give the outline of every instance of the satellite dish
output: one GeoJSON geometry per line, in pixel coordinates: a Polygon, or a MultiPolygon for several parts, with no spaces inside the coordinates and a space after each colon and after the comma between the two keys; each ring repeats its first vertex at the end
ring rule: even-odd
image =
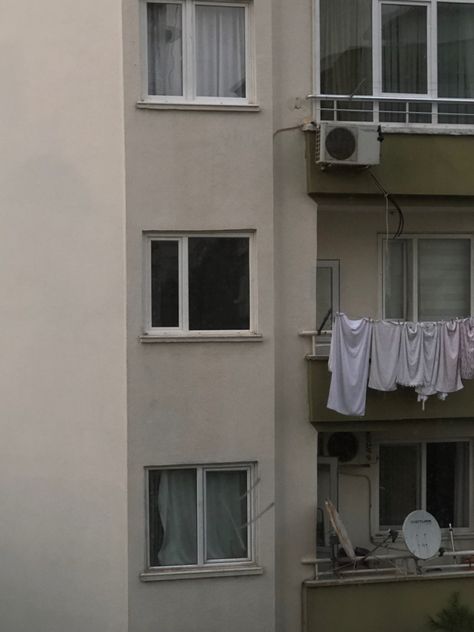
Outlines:
{"type": "Polygon", "coordinates": [[[345,527],[339,514],[331,501],[328,498],[325,502],[325,506],[332,526],[339,539],[340,543],[346,554],[349,558],[354,560],[356,556],[353,546],[350,540],[345,527]]]}
{"type": "Polygon", "coordinates": [[[434,516],[423,510],[417,510],[410,513],[405,519],[402,529],[406,545],[408,549],[416,558],[424,560],[428,559],[434,556],[438,553],[441,543],[441,531],[438,523],[434,516]]]}

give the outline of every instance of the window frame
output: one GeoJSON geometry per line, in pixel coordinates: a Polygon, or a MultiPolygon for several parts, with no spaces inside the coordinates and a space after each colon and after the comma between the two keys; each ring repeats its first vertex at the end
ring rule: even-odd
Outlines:
{"type": "MultiPolygon", "coordinates": [[[[317,334],[319,341],[323,340],[330,340],[332,335],[332,325],[336,313],[340,312],[340,259],[317,259],[316,270],[316,275],[319,268],[320,269],[331,269],[331,310],[331,329],[325,328],[321,329],[321,332],[317,334]]],[[[318,301],[318,288],[316,283],[316,301],[318,301]]],[[[319,324],[317,321],[316,326],[317,328],[319,324]]]]}
{"type": "Polygon", "coordinates": [[[247,106],[255,103],[255,81],[253,69],[254,48],[251,25],[253,21],[253,8],[250,0],[146,0],[140,0],[141,82],[141,103],[168,105],[179,105],[228,106],[232,107],[247,106]],[[197,96],[196,91],[195,9],[196,5],[237,7],[244,8],[245,30],[245,70],[246,94],[245,98],[235,97],[223,97],[197,96]],[[147,4],[178,4],[182,6],[182,57],[183,61],[182,72],[183,95],[150,95],[148,89],[148,47],[147,4]]]}
{"type": "MultiPolygon", "coordinates": [[[[412,288],[413,318],[414,323],[418,321],[418,251],[417,247],[419,239],[459,239],[470,240],[470,256],[471,260],[470,281],[470,306],[471,314],[474,314],[474,233],[403,233],[400,239],[407,240],[411,240],[412,244],[413,269],[413,290],[412,288]]],[[[378,233],[378,244],[379,296],[379,309],[378,318],[385,318],[385,253],[384,242],[387,238],[386,233],[378,233]]]]}
{"type": "Polygon", "coordinates": [[[257,464],[254,460],[243,462],[207,464],[184,464],[160,466],[145,466],[145,473],[145,573],[162,574],[182,573],[186,574],[201,571],[225,570],[234,569],[235,571],[248,569],[250,565],[255,567],[257,558],[256,539],[256,514],[257,499],[256,488],[259,481],[257,474],[257,464]],[[177,469],[196,470],[196,514],[197,564],[184,565],[152,566],[150,562],[150,540],[149,489],[149,472],[154,471],[176,470],[177,469]],[[226,558],[214,560],[206,560],[206,473],[218,471],[247,471],[247,548],[248,554],[246,558],[226,558]]]}
{"type": "MultiPolygon", "coordinates": [[[[395,439],[397,440],[379,438],[373,440],[374,453],[376,457],[376,466],[372,470],[372,487],[374,491],[372,501],[371,520],[373,533],[378,537],[384,536],[389,528],[401,529],[401,525],[380,525],[380,501],[379,497],[380,481],[380,446],[411,445],[420,446],[420,487],[418,491],[420,498],[420,509],[426,510],[426,445],[436,443],[467,443],[469,456],[468,483],[469,487],[467,491],[468,507],[467,513],[469,523],[467,527],[454,527],[454,532],[458,535],[471,536],[474,532],[473,509],[474,505],[472,495],[474,489],[473,480],[474,469],[473,464],[474,451],[472,437],[446,437],[421,439],[417,440],[409,439],[395,439]]],[[[448,537],[449,528],[441,528],[442,537],[448,537]]]]}
{"type": "Polygon", "coordinates": [[[373,39],[372,60],[373,84],[373,96],[408,99],[417,99],[424,96],[433,98],[437,98],[437,25],[436,14],[437,0],[372,0],[372,35],[373,39]],[[382,5],[425,6],[427,9],[427,88],[426,93],[392,93],[383,91],[382,58],[382,5]]]}
{"type": "Polygon", "coordinates": [[[257,331],[257,305],[255,231],[214,231],[202,232],[198,231],[182,232],[144,232],[144,312],[145,318],[144,327],[144,332],[146,336],[166,338],[174,337],[189,338],[245,338],[258,336],[257,331]],[[233,238],[247,238],[249,242],[249,328],[244,330],[193,330],[189,329],[189,296],[188,273],[188,239],[194,237],[233,238]],[[154,241],[178,241],[179,273],[179,327],[152,327],[152,285],[151,246],[154,241]]]}
{"type": "MultiPolygon", "coordinates": [[[[399,131],[417,128],[421,130],[453,130],[460,131],[464,130],[472,132],[474,124],[464,123],[438,123],[438,103],[474,103],[474,99],[451,97],[438,98],[438,42],[437,9],[439,3],[474,5],[474,0],[371,0],[372,18],[372,91],[354,95],[354,103],[373,103],[373,115],[371,121],[346,121],[340,120],[341,124],[359,125],[382,124],[386,129],[394,128],[399,131]],[[382,61],[382,4],[427,6],[427,93],[395,93],[383,92],[382,61]],[[432,105],[431,122],[399,122],[379,120],[379,105],[383,100],[388,101],[393,100],[405,104],[415,101],[419,103],[427,103],[432,105]]],[[[315,92],[311,97],[315,98],[315,119],[319,122],[326,119],[321,119],[321,101],[344,101],[344,95],[339,99],[335,99],[335,95],[326,95],[321,93],[321,69],[320,0],[313,0],[313,84],[315,92]]]]}

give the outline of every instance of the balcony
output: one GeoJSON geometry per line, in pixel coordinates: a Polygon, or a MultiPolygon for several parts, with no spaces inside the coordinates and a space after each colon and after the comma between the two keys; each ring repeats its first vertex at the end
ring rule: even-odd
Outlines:
{"type": "Polygon", "coordinates": [[[466,564],[445,571],[440,570],[429,573],[408,575],[401,572],[382,577],[373,576],[331,579],[315,579],[306,581],[303,586],[303,598],[304,628],[305,632],[335,632],[336,630],[356,632],[419,632],[427,629],[428,616],[434,616],[447,605],[449,597],[458,592],[463,605],[471,606],[474,587],[474,568],[466,564]]]}
{"type": "MultiPolygon", "coordinates": [[[[355,198],[363,199],[365,204],[380,201],[382,196],[370,172],[374,175],[390,194],[410,199],[415,203],[423,197],[425,202],[441,205],[446,203],[446,198],[450,198],[450,205],[466,205],[466,198],[474,196],[474,180],[472,176],[472,156],[474,149],[474,125],[469,128],[460,125],[449,128],[427,124],[423,127],[412,125],[401,129],[394,123],[380,123],[384,138],[381,148],[380,164],[367,169],[363,167],[331,166],[327,168],[316,163],[316,144],[317,132],[306,132],[306,157],[308,192],[320,205],[345,198],[353,203],[355,198]]],[[[342,116],[338,101],[333,101],[326,118],[347,121],[342,116]]],[[[404,110],[396,116],[411,117],[411,111],[405,103],[404,110]]]]}
{"type": "Polygon", "coordinates": [[[308,385],[309,421],[321,429],[328,424],[332,424],[333,429],[342,429],[345,425],[353,428],[355,422],[361,425],[365,423],[366,427],[360,430],[369,429],[368,424],[377,425],[381,422],[385,422],[384,427],[390,422],[397,424],[404,421],[424,421],[449,420],[474,418],[473,404],[474,400],[474,380],[464,382],[464,387],[461,391],[449,395],[445,401],[440,401],[437,397],[432,397],[426,402],[425,409],[418,403],[414,389],[400,387],[394,392],[384,392],[367,389],[366,413],[364,417],[351,417],[342,415],[327,408],[326,404],[328,396],[331,375],[327,365],[327,343],[323,348],[324,358],[320,355],[316,339],[312,332],[302,332],[302,334],[313,339],[312,352],[305,357],[308,367],[308,385]]]}

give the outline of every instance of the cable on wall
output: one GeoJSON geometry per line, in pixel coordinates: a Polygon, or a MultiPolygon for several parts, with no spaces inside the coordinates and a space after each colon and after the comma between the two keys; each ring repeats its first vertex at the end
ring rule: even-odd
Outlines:
{"type": "Polygon", "coordinates": [[[386,206],[388,201],[394,206],[398,214],[398,225],[396,230],[391,239],[396,239],[400,237],[404,231],[405,221],[404,215],[402,210],[400,206],[396,200],[393,195],[386,191],[386,190],[369,167],[368,171],[371,177],[374,181],[378,188],[384,196],[386,200],[386,206]]]}

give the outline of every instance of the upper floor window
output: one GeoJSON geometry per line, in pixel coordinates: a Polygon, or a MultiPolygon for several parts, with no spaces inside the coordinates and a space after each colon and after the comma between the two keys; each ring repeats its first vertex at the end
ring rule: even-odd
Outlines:
{"type": "Polygon", "coordinates": [[[251,249],[252,235],[239,233],[203,234],[171,234],[146,235],[147,332],[157,334],[221,334],[226,333],[247,334],[254,330],[252,291],[251,249]]]}
{"type": "Polygon", "coordinates": [[[449,1],[433,0],[319,0],[320,47],[318,92],[322,95],[352,95],[355,100],[321,100],[321,120],[378,121],[388,123],[407,123],[474,124],[474,0],[449,1]]]}
{"type": "Polygon", "coordinates": [[[240,2],[199,2],[195,0],[179,0],[167,2],[153,0],[144,2],[144,21],[146,25],[145,81],[147,100],[176,103],[245,104],[249,102],[249,69],[248,4],[240,2]]]}
{"type": "Polygon", "coordinates": [[[468,317],[472,312],[472,294],[471,290],[472,264],[472,236],[419,235],[421,236],[408,236],[394,240],[382,240],[383,280],[383,316],[389,318],[419,321],[433,321],[446,319],[468,317]]]}

